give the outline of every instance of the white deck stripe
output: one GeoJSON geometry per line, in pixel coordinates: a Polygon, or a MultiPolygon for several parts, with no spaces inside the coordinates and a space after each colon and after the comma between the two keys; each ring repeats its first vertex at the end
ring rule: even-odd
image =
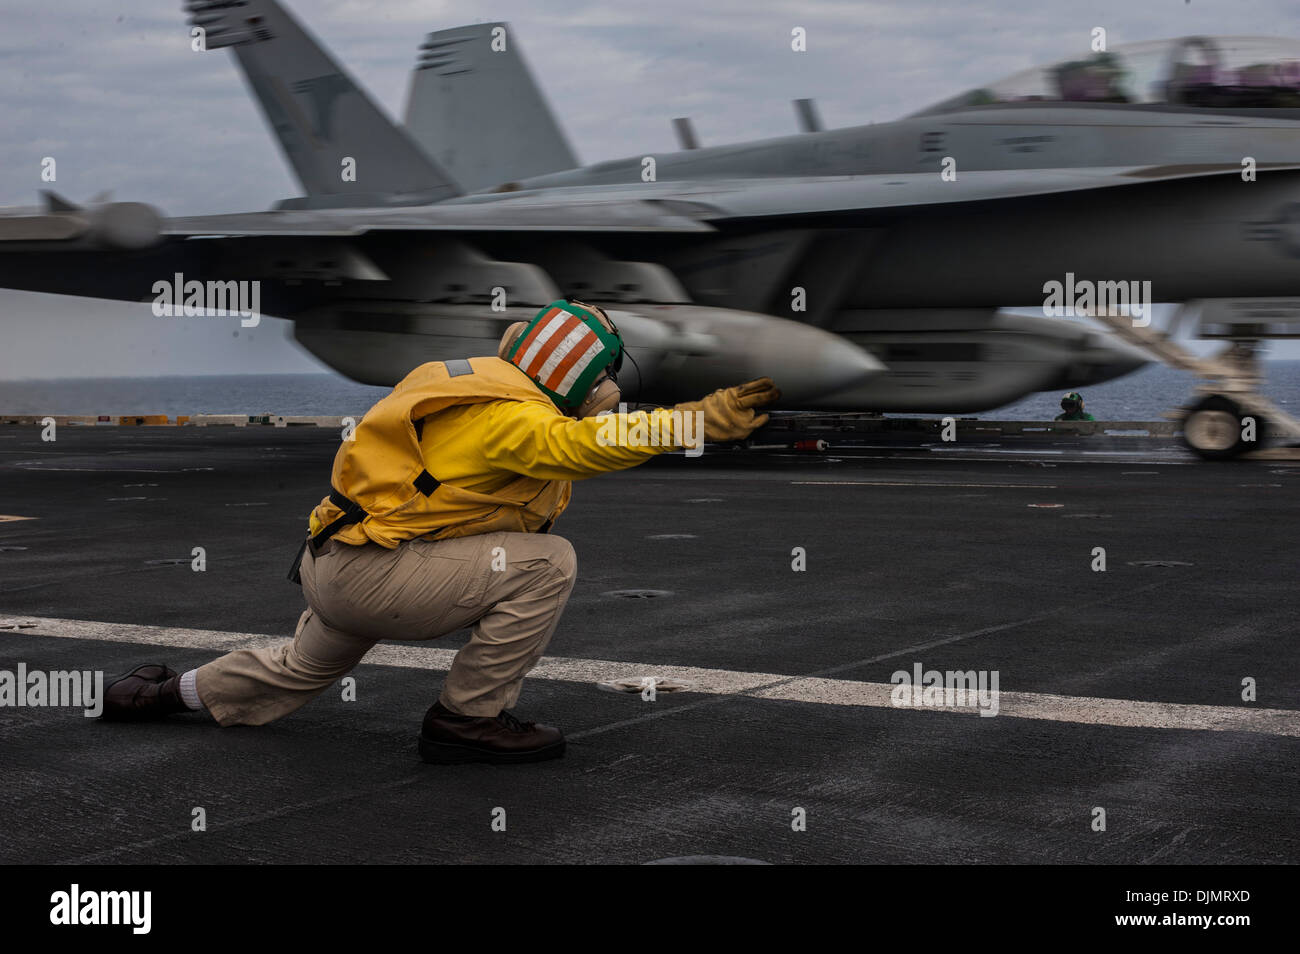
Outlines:
{"type": "Polygon", "coordinates": [[[1025,483],[1021,484],[1005,483],[967,483],[920,481],[791,481],[791,485],[822,486],[853,486],[942,487],[1006,489],[1056,489],[1058,485],[1025,483]]]}
{"type": "MultiPolygon", "coordinates": [[[[1202,705],[1003,691],[999,696],[999,718],[1016,718],[1122,727],[1247,732],[1300,738],[1300,710],[1202,705]]],[[[574,682],[601,682],[650,676],[692,683],[690,691],[711,694],[745,694],[755,698],[827,705],[891,708],[891,684],[775,674],[545,656],[529,677],[574,682]]],[[[28,635],[222,651],[282,644],[284,637],[255,634],[36,617],[0,618],[0,639],[8,635],[28,635]]],[[[374,647],[362,663],[429,670],[448,670],[456,650],[416,644],[381,644],[374,647]]],[[[947,711],[979,716],[977,707],[926,707],[899,711],[947,711]]]]}

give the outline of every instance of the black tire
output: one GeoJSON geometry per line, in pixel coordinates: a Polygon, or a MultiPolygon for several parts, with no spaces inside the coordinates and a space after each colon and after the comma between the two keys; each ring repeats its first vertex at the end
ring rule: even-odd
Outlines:
{"type": "Polygon", "coordinates": [[[1210,395],[1188,408],[1183,420],[1182,441],[1191,451],[1206,460],[1227,460],[1235,458],[1246,451],[1259,449],[1264,446],[1264,433],[1268,423],[1259,415],[1245,413],[1238,403],[1223,395],[1210,395]],[[1255,441],[1243,440],[1242,435],[1246,417],[1253,417],[1255,421],[1255,441]]]}

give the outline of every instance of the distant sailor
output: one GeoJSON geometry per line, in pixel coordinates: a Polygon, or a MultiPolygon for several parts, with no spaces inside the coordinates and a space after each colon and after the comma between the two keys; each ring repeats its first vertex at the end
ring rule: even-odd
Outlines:
{"type": "Polygon", "coordinates": [[[576,560],[570,542],[548,532],[570,501],[571,481],[632,467],[662,452],[695,442],[743,439],[769,419],[754,410],[780,397],[770,378],[761,378],[676,407],[617,414],[616,427],[597,415],[617,407],[624,343],[612,320],[599,307],[561,300],[505,330],[497,356],[432,362],[418,366],[368,412],[334,457],[331,492],[311,513],[307,540],[291,577],[301,582],[307,603],[292,642],[272,649],[238,650],[183,675],[157,664],[142,666],[106,687],[103,719],[141,722],[184,711],[205,709],[221,726],[266,724],[298,709],[356,666],[378,640],[426,641],[472,626],[469,640],[455,657],[438,699],[425,715],[419,740],[421,758],[433,763],[537,761],[562,756],[566,742],[560,729],[519,720],[511,714],[525,677],[546,650],[576,579],[576,560]],[[648,442],[627,436],[648,434],[669,436],[648,442]],[[703,433],[681,425],[701,420],[703,433]]]}
{"type": "Polygon", "coordinates": [[[1056,417],[1055,421],[1095,421],[1095,418],[1084,410],[1084,400],[1080,392],[1068,392],[1062,398],[1060,404],[1063,412],[1056,417]]]}

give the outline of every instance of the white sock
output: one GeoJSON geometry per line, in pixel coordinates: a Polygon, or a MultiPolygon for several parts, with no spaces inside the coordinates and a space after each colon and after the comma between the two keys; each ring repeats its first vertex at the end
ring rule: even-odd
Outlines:
{"type": "Polygon", "coordinates": [[[196,688],[196,676],[197,670],[192,669],[181,675],[179,689],[182,700],[189,709],[196,711],[204,709],[196,688]]]}

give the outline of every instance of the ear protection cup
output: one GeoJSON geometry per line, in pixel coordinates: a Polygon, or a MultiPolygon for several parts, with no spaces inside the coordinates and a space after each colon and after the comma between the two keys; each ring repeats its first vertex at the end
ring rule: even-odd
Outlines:
{"type": "Polygon", "coordinates": [[[498,357],[504,360],[506,359],[510,349],[519,335],[523,332],[528,323],[521,321],[510,325],[505,332],[500,342],[498,350],[498,357]]]}
{"type": "Polygon", "coordinates": [[[592,389],[574,414],[576,418],[580,419],[593,416],[608,411],[613,411],[617,406],[621,397],[621,391],[616,381],[609,377],[603,377],[592,389]]]}

